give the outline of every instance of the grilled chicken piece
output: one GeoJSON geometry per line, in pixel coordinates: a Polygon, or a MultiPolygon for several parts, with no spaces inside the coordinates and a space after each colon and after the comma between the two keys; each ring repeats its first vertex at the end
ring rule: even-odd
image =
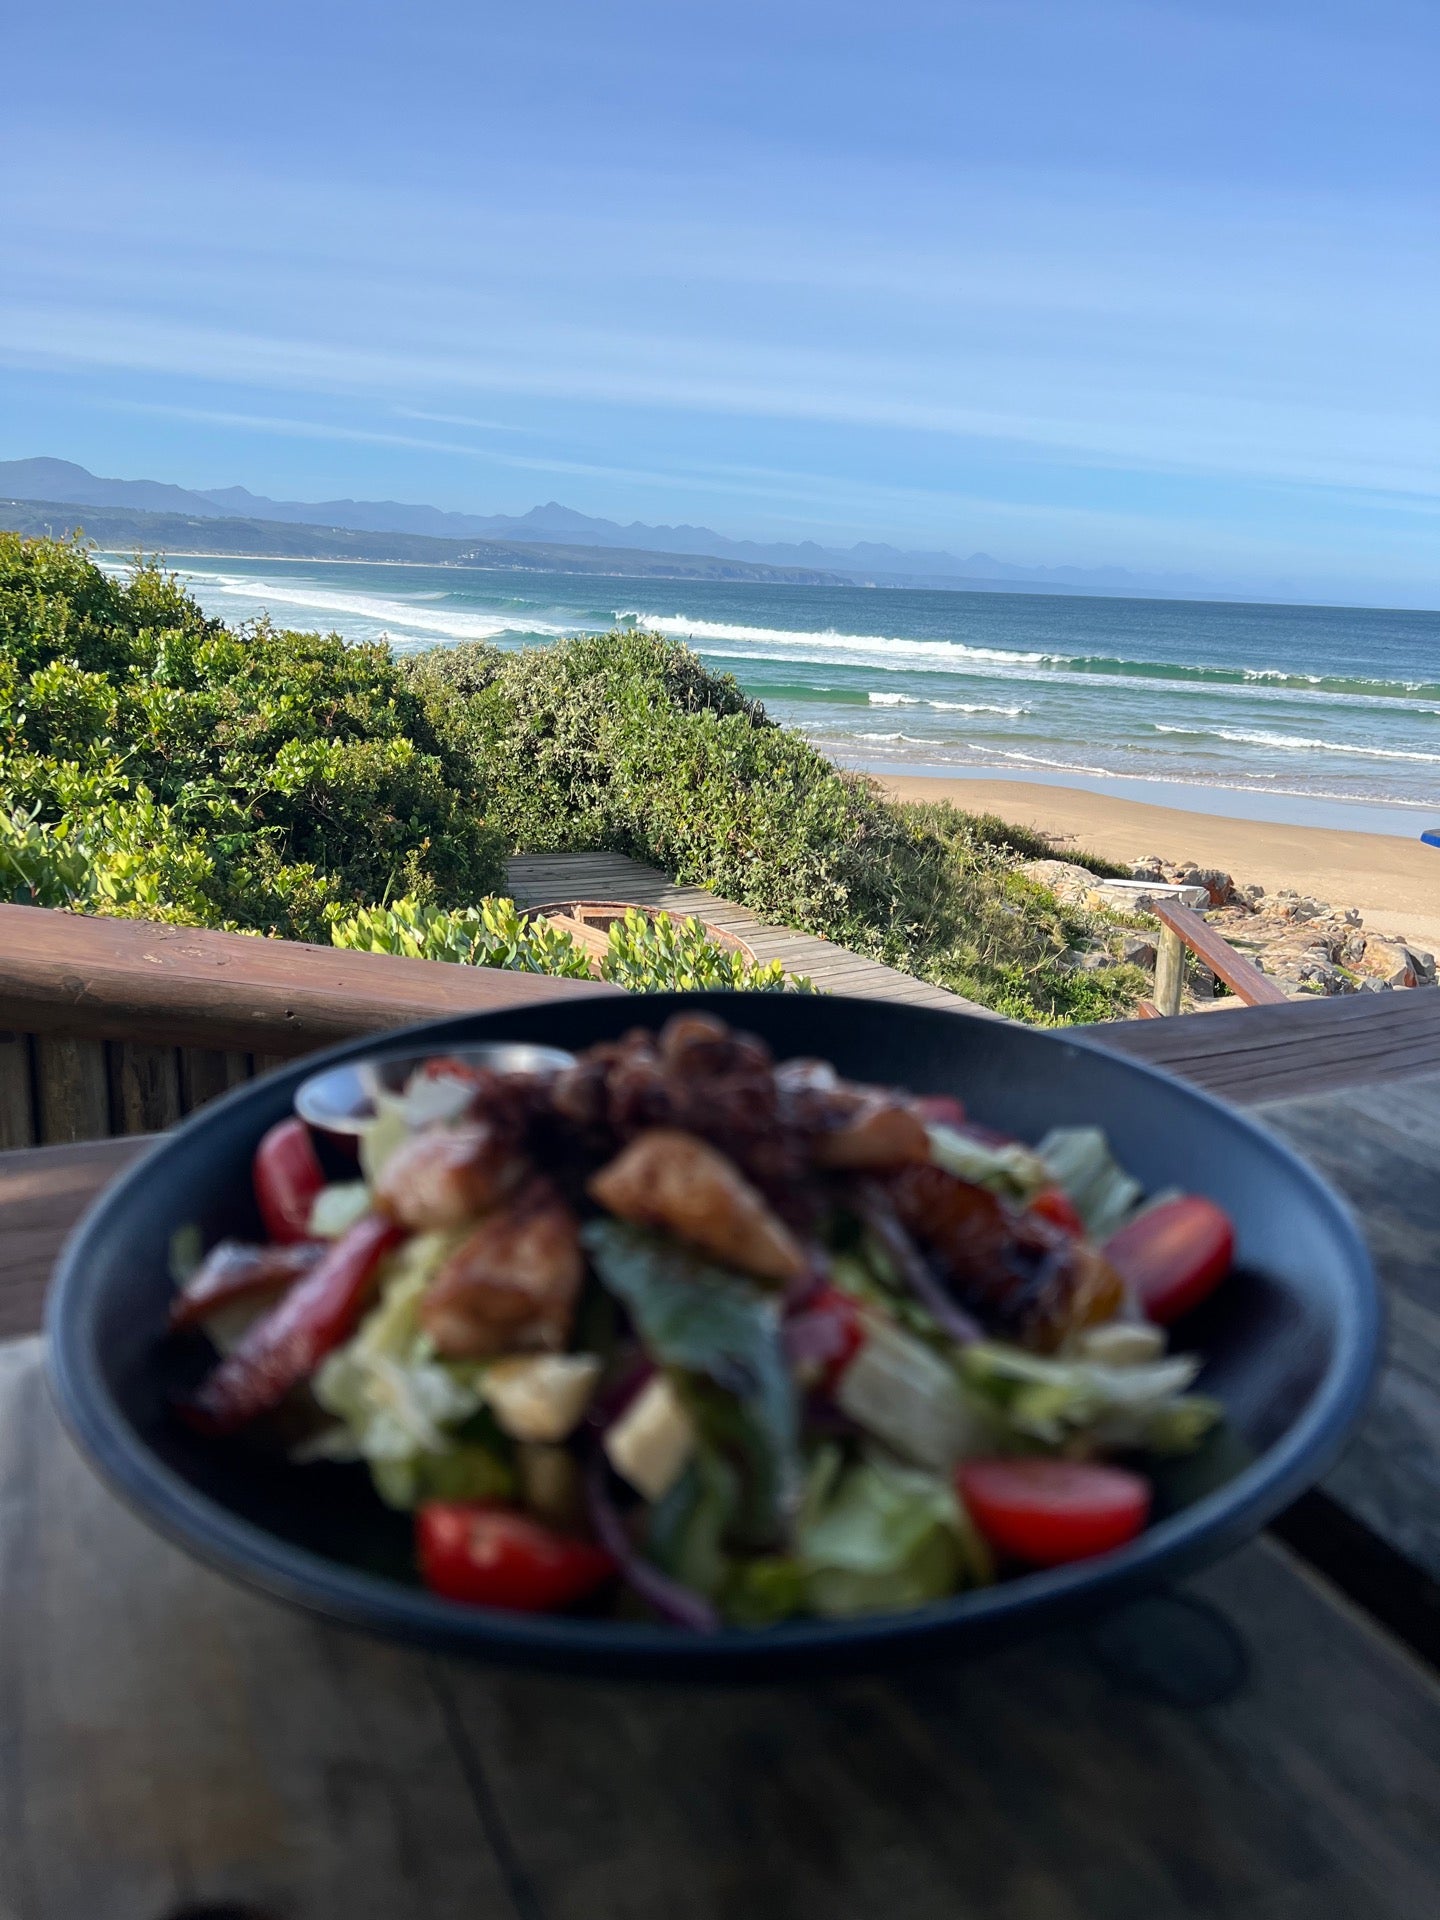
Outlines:
{"type": "Polygon", "coordinates": [[[926,1161],[931,1156],[927,1126],[909,1099],[882,1087],[842,1081],[828,1062],[799,1058],[784,1062],[774,1071],[781,1128],[803,1140],[810,1164],[825,1170],[883,1172],[926,1161]]]}
{"type": "Polygon", "coordinates": [[[930,1143],[925,1125],[913,1109],[881,1092],[864,1089],[837,1089],[829,1095],[830,1108],[825,1129],[815,1134],[810,1151],[814,1165],[823,1169],[841,1171],[884,1171],[929,1161],[930,1143]]]}
{"type": "Polygon", "coordinates": [[[642,1029],[585,1051],[574,1066],[556,1077],[552,1092],[553,1111],[563,1126],[578,1136],[585,1154],[610,1158],[636,1136],[651,1129],[673,1129],[709,1141],[764,1191],[781,1195],[806,1171],[799,1140],[784,1133],[778,1125],[775,1075],[768,1049],[755,1037],[732,1032],[710,1015],[686,1014],[670,1020],[657,1036],[642,1029]]]}
{"type": "Polygon", "coordinates": [[[420,1319],[439,1353],[452,1358],[477,1358],[523,1350],[557,1350],[565,1347],[584,1274],[584,1260],[575,1216],[550,1181],[536,1175],[478,1224],[473,1233],[445,1260],[421,1300],[420,1319]]]}
{"type": "Polygon", "coordinates": [[[757,1074],[774,1077],[770,1051],[759,1038],[731,1028],[717,1017],[703,1012],[677,1015],[668,1021],[658,1036],[658,1052],[667,1070],[691,1081],[712,1081],[757,1074]]]}
{"type": "Polygon", "coordinates": [[[610,1212],[631,1222],[671,1233],[728,1266],[781,1285],[796,1280],[809,1269],[806,1255],[797,1239],[735,1165],[714,1147],[688,1133],[657,1127],[640,1134],[588,1183],[591,1196],[610,1212]]]}
{"type": "Polygon", "coordinates": [[[386,1161],[375,1184],[376,1207],[413,1231],[454,1230],[495,1206],[520,1183],[528,1168],[508,1137],[488,1121],[478,1120],[456,1126],[428,1128],[402,1143],[386,1161]]]}
{"type": "Polygon", "coordinates": [[[1123,1283],[1096,1247],[1072,1238],[1033,1214],[1014,1216],[990,1190],[962,1180],[933,1165],[907,1167],[888,1184],[897,1215],[928,1256],[938,1276],[959,1304],[976,1313],[988,1327],[1041,1351],[1054,1351],[1069,1334],[1113,1318],[1123,1302],[1123,1283]]]}

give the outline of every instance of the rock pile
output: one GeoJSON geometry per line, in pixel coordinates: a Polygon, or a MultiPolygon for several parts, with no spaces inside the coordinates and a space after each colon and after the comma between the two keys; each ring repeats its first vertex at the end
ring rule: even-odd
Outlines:
{"type": "Polygon", "coordinates": [[[1226,873],[1151,857],[1134,867],[1134,878],[1158,882],[1166,879],[1205,886],[1210,903],[1206,918],[1236,948],[1250,955],[1289,992],[1328,995],[1436,984],[1436,958],[1399,934],[1367,930],[1362,915],[1354,908],[1342,909],[1291,888],[1269,894],[1259,885],[1238,885],[1226,873]]]}
{"type": "MultiPolygon", "coordinates": [[[[1023,871],[1070,905],[1131,918],[1146,912],[1157,899],[1175,899],[1205,914],[1208,923],[1290,994],[1319,996],[1437,985],[1436,958],[1401,935],[1367,928],[1359,911],[1339,908],[1290,888],[1268,894],[1263,886],[1237,883],[1228,872],[1152,855],[1134,866],[1131,881],[1108,881],[1059,858],[1025,863],[1023,871]]],[[[1089,967],[1130,963],[1151,970],[1155,963],[1154,935],[1137,931],[1109,940],[1102,936],[1070,956],[1073,965],[1089,967]]],[[[1195,1000],[1210,1000],[1216,986],[1207,969],[1192,961],[1188,983],[1195,1000]]]]}

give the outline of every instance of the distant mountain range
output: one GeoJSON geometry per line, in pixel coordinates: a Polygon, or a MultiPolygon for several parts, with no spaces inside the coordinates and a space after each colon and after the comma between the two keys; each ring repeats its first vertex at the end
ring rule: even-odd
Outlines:
{"type": "Polygon", "coordinates": [[[0,528],[32,536],[61,535],[80,523],[86,536],[104,550],[158,554],[373,561],[478,569],[676,580],[739,581],[808,586],[854,584],[838,573],[806,568],[769,566],[727,558],[529,541],[449,540],[418,534],[368,531],[246,518],[40,500],[0,498],[0,528]]]}
{"type": "MultiPolygon", "coordinates": [[[[886,585],[970,586],[1106,594],[1214,596],[1215,583],[1179,574],[1142,574],[1120,567],[1022,567],[976,552],[965,558],[943,551],[914,551],[872,541],[834,549],[809,541],[797,543],[735,540],[704,527],[627,525],[587,515],[552,501],[518,516],[466,514],[392,501],[333,500],[313,503],[274,500],[239,487],[193,490],[158,481],[102,478],[74,463],[51,457],[0,461],[0,498],[183,517],[188,521],[242,521],[254,526],[301,526],[375,535],[408,535],[449,542],[500,542],[576,552],[615,548],[646,557],[648,572],[661,554],[692,562],[707,558],[758,568],[795,570],[812,584],[819,575],[886,585]]],[[[242,549],[226,537],[217,552],[299,552],[292,544],[242,549]]],[[[350,557],[389,558],[396,554],[361,553],[352,544],[350,557]]],[[[302,557],[328,557],[311,541],[302,557]]],[[[699,577],[692,565],[680,577],[699,577]]],[[[710,577],[747,577],[738,572],[710,577]]]]}

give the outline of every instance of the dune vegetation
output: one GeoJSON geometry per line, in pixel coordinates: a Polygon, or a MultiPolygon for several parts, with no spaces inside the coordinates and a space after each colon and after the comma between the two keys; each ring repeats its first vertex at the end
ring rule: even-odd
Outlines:
{"type": "MultiPolygon", "coordinates": [[[[1128,1011],[1143,984],[1132,968],[1077,969],[1070,956],[1104,929],[1021,874],[1020,860],[1050,851],[1036,836],[950,806],[898,806],[772,719],[727,675],[712,674],[685,645],[643,632],[588,636],[514,653],[475,642],[397,661],[386,649],[254,623],[237,630],[205,614],[170,575],[147,563],[117,579],[74,543],[0,536],[0,898],[555,972],[577,971],[577,955],[502,909],[505,856],[518,851],[617,850],[748,905],[766,918],[816,933],[1030,1021],[1094,1020],[1128,1011]]],[[[622,976],[627,984],[669,983],[681,949],[631,933],[622,976]]],[[[683,978],[703,978],[714,962],[690,944],[683,978]]]]}

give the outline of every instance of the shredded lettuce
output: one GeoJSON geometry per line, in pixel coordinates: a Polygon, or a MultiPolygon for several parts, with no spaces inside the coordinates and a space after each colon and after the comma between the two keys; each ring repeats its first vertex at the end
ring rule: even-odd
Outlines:
{"type": "Polygon", "coordinates": [[[1218,1402],[1186,1392],[1199,1371],[1199,1360],[1181,1355],[1146,1364],[1110,1366],[1084,1361],[1044,1357],[1000,1342],[978,1342],[963,1350],[956,1358],[963,1382],[991,1417],[999,1442],[1021,1447],[1067,1447],[1077,1443],[1096,1450],[1141,1449],[1162,1452],[1187,1451],[1199,1442],[1223,1414],[1218,1402]]]}
{"type": "Polygon", "coordinates": [[[775,1555],[734,1562],[720,1596],[722,1613],[730,1624],[753,1628],[773,1625],[800,1611],[805,1603],[807,1574],[804,1564],[798,1558],[775,1555]]]}
{"type": "Polygon", "coordinates": [[[350,1341],[324,1361],[313,1382],[314,1398],[341,1424],[307,1447],[307,1458],[365,1460],[383,1500],[405,1508],[426,1497],[495,1497],[511,1490],[511,1472],[498,1447],[456,1433],[481,1414],[482,1369],[472,1364],[439,1361],[419,1322],[419,1302],[437,1267],[456,1242],[456,1234],[419,1234],[404,1244],[391,1261],[379,1301],[350,1341]]]}
{"type": "Polygon", "coordinates": [[[985,1187],[1014,1204],[1026,1207],[1043,1189],[1059,1185],[1073,1201],[1092,1238],[1103,1241],[1130,1217],[1141,1199],[1142,1187],[1116,1163],[1103,1132],[1094,1127],[1055,1128],[1033,1149],[1015,1141],[992,1145],[954,1128],[933,1124],[929,1129],[932,1161],[957,1177],[985,1187]]]}
{"type": "Polygon", "coordinates": [[[312,1237],[324,1239],[338,1239],[370,1211],[371,1199],[369,1187],[364,1180],[330,1183],[319,1190],[312,1204],[308,1225],[312,1237]]]}
{"type": "Polygon", "coordinates": [[[718,1594],[730,1574],[731,1560],[724,1542],[741,1502],[738,1472],[709,1445],[698,1448],[678,1481],[651,1510],[647,1547],[648,1554],[662,1570],[685,1585],[711,1598],[718,1594]]]}
{"type": "Polygon", "coordinates": [[[877,1454],[838,1472],[835,1457],[819,1462],[799,1528],[798,1557],[804,1572],[804,1598],[807,1609],[823,1617],[843,1617],[917,1607],[994,1576],[987,1554],[948,1478],[904,1467],[877,1454]]]}
{"type": "Polygon", "coordinates": [[[1104,1241],[1132,1215],[1143,1193],[1142,1185],[1122,1169],[1112,1155],[1104,1131],[1094,1127],[1054,1128],[1041,1142],[1037,1151],[1050,1176],[1048,1184],[1058,1185],[1073,1202],[1092,1240],[1104,1241]]]}
{"type": "Polygon", "coordinates": [[[932,1162],[958,1178],[987,1188],[1001,1197],[1025,1205],[1047,1186],[1055,1184],[1056,1177],[1040,1153],[1016,1141],[993,1145],[950,1127],[937,1124],[928,1127],[932,1162]]]}
{"type": "Polygon", "coordinates": [[[799,1489],[799,1416],[796,1391],[782,1348],[778,1305],[773,1298],[742,1277],[718,1268],[679,1244],[621,1222],[606,1219],[589,1222],[582,1236],[602,1283],[627,1307],[648,1356],[668,1371],[701,1438],[739,1469],[742,1499],[730,1529],[736,1543],[761,1550],[783,1535],[799,1489]]]}
{"type": "Polygon", "coordinates": [[[377,1112],[376,1117],[367,1124],[360,1134],[358,1152],[361,1169],[367,1182],[373,1187],[390,1157],[410,1136],[410,1129],[403,1114],[391,1106],[377,1112]]]}
{"type": "Polygon", "coordinates": [[[904,1460],[934,1471],[943,1471],[976,1449],[980,1426],[971,1401],[959,1383],[953,1365],[953,1346],[945,1358],[920,1339],[873,1312],[865,1313],[865,1340],[843,1373],[833,1395],[838,1406],[851,1419],[904,1460]]]}

